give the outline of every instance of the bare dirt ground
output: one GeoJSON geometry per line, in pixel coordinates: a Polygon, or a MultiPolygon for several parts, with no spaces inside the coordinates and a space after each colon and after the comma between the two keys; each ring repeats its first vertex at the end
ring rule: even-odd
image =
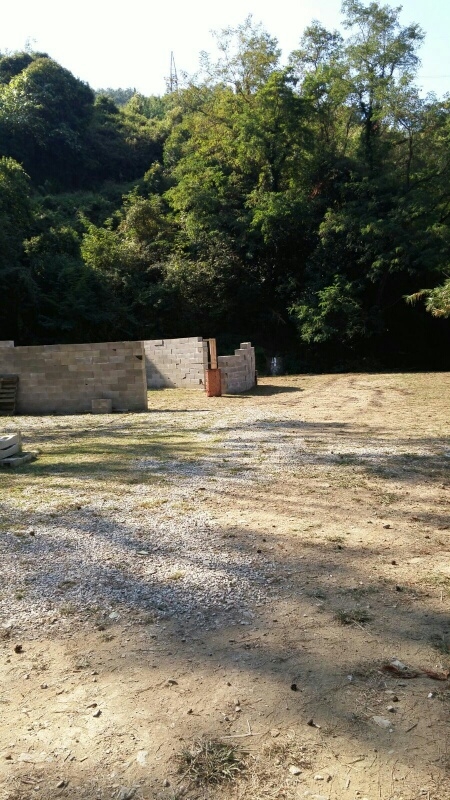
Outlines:
{"type": "Polygon", "coordinates": [[[450,427],[449,418],[450,374],[369,374],[272,377],[248,395],[208,399],[199,391],[164,390],[151,393],[149,414],[1,419],[0,432],[22,430],[27,449],[40,448],[39,460],[17,471],[0,470],[0,612],[0,799],[7,800],[70,798],[88,800],[174,800],[178,798],[357,800],[446,800],[450,797],[449,682],[450,656],[450,427]],[[218,740],[241,749],[243,766],[233,783],[196,785],[187,774],[187,752],[199,741],[218,740]]]}

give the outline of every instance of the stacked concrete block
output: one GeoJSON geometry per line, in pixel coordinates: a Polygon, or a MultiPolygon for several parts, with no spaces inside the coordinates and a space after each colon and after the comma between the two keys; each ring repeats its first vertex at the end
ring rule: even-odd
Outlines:
{"type": "Polygon", "coordinates": [[[204,389],[205,371],[208,366],[208,358],[207,343],[200,337],[187,337],[185,338],[150,340],[144,341],[147,383],[149,389],[170,387],[199,388],[204,389]]]}
{"type": "Polygon", "coordinates": [[[0,341],[0,374],[6,375],[7,374],[13,374],[16,372],[15,367],[16,362],[15,353],[14,343],[8,342],[0,341]]]}
{"type": "MultiPolygon", "coordinates": [[[[147,409],[147,388],[178,387],[205,389],[205,372],[208,368],[208,345],[200,336],[174,339],[139,342],[114,342],[90,344],[54,345],[14,347],[12,342],[0,342],[0,375],[16,375],[20,378],[16,408],[18,413],[79,413],[97,411],[102,409],[142,411],[147,409]],[[111,403],[95,403],[99,400],[111,403]]],[[[220,356],[217,361],[223,377],[223,392],[237,393],[246,391],[255,385],[255,363],[254,348],[247,341],[231,356],[220,356]]]]}
{"type": "Polygon", "coordinates": [[[22,448],[21,433],[9,434],[0,436],[0,461],[20,453],[22,448]]]}
{"type": "Polygon", "coordinates": [[[222,374],[222,393],[235,394],[247,391],[255,385],[256,368],[255,367],[255,352],[250,342],[243,342],[233,355],[225,356],[218,356],[218,366],[222,374]]]}
{"type": "Polygon", "coordinates": [[[17,407],[17,395],[18,391],[16,363],[15,355],[14,342],[5,341],[0,341],[0,417],[16,413],[17,407]]]}
{"type": "Polygon", "coordinates": [[[112,399],[92,399],[91,402],[91,410],[93,414],[110,414],[112,411],[112,399]]]}
{"type": "Polygon", "coordinates": [[[18,413],[82,413],[92,411],[92,401],[98,399],[111,400],[113,410],[143,411],[147,409],[147,397],[145,373],[145,356],[142,342],[114,342],[110,343],[13,347],[0,347],[0,373],[11,372],[19,375],[19,388],[17,404],[18,413]]]}

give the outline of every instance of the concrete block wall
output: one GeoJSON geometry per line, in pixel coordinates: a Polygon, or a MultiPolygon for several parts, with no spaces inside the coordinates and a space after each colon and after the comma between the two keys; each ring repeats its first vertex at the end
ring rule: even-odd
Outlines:
{"type": "Polygon", "coordinates": [[[149,340],[143,342],[145,353],[147,384],[148,389],[168,387],[204,388],[204,373],[208,366],[208,357],[207,342],[202,340],[202,337],[188,337],[184,338],[149,340]]]}
{"type": "Polygon", "coordinates": [[[142,342],[107,342],[109,343],[11,347],[9,342],[0,347],[0,373],[19,374],[19,387],[17,409],[18,413],[30,414],[51,413],[77,413],[90,412],[92,399],[111,399],[113,410],[122,409],[133,411],[147,411],[147,392],[145,370],[145,354],[142,342]]]}
{"type": "Polygon", "coordinates": [[[240,344],[240,348],[236,349],[234,355],[224,356],[218,356],[218,366],[222,373],[222,393],[227,393],[231,394],[244,392],[252,388],[255,384],[255,352],[250,342],[245,342],[240,344]]]}

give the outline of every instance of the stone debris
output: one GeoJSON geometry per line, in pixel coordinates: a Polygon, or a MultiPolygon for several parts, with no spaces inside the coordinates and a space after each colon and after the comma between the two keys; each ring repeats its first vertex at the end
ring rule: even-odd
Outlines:
{"type": "Polygon", "coordinates": [[[134,787],[130,788],[124,787],[120,787],[117,794],[117,800],[132,800],[136,793],[136,788],[134,787]]]}
{"type": "Polygon", "coordinates": [[[391,720],[381,716],[372,716],[371,718],[373,721],[378,727],[386,729],[392,731],[393,729],[391,720]]]}
{"type": "Polygon", "coordinates": [[[136,762],[141,766],[146,766],[147,762],[148,755],[148,751],[146,750],[142,750],[137,753],[136,758],[136,762]]]}

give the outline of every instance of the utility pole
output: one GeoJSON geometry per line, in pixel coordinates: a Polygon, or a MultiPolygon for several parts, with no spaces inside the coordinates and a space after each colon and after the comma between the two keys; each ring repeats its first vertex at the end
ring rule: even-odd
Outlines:
{"type": "Polygon", "coordinates": [[[170,68],[170,77],[169,82],[170,92],[178,91],[178,80],[175,62],[174,55],[173,51],[171,51],[170,68]]]}

